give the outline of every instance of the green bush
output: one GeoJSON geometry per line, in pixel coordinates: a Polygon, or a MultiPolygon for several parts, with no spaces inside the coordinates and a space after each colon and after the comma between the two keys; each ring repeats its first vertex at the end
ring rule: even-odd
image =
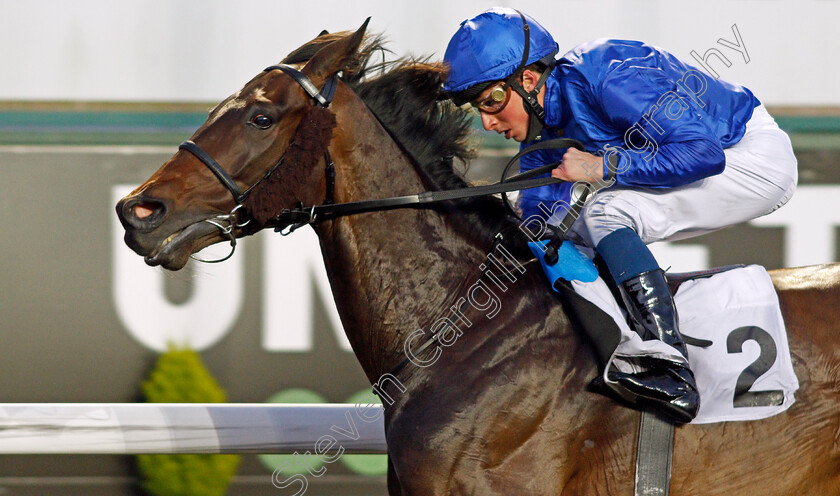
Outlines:
{"type": "MultiPolygon", "coordinates": [[[[138,466],[144,488],[150,493],[157,496],[223,496],[240,462],[240,455],[138,455],[138,466]]],[[[148,380],[142,383],[141,388],[146,401],[154,403],[220,403],[226,401],[226,395],[203,365],[199,356],[193,350],[170,347],[169,351],[161,355],[148,380]]]]}

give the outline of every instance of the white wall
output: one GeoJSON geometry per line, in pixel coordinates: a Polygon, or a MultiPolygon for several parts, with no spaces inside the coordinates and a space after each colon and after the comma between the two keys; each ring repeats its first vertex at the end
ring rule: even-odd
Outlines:
{"type": "Polygon", "coordinates": [[[599,37],[642,39],[690,60],[690,50],[702,53],[715,45],[730,57],[731,68],[717,63],[721,77],[750,86],[764,103],[778,105],[840,105],[840,65],[833,60],[840,49],[835,19],[840,18],[840,2],[832,0],[716,0],[704,2],[625,0],[593,1],[409,1],[199,0],[75,0],[71,2],[40,0],[0,0],[0,99],[44,100],[217,101],[236,90],[249,78],[325,28],[331,31],[357,28],[368,15],[373,30],[386,32],[397,54],[443,54],[449,37],[463,20],[494,4],[514,6],[534,16],[554,34],[563,51],[583,41],[599,37]],[[731,25],[736,23],[750,58],[749,64],[736,52],[715,44],[720,37],[734,41],[731,25]]]}

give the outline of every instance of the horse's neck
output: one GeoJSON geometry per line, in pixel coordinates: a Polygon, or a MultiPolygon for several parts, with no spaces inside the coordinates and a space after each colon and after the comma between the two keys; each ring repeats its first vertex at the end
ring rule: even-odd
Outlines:
{"type": "MultiPolygon", "coordinates": [[[[484,255],[479,242],[472,242],[452,229],[446,214],[430,209],[402,209],[349,216],[321,224],[316,228],[339,312],[349,339],[366,373],[374,380],[404,359],[404,339],[415,330],[422,329],[428,333],[430,325],[450,308],[480,271],[478,267],[484,255]]],[[[353,121],[355,132],[350,136],[335,136],[331,150],[336,159],[336,200],[340,202],[364,200],[417,193],[425,188],[415,168],[400,149],[375,121],[353,121]]],[[[339,122],[338,129],[347,129],[346,125],[339,122]]]]}

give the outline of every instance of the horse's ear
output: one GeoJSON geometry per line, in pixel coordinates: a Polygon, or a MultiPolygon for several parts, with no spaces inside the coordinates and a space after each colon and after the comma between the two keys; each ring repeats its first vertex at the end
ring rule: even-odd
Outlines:
{"type": "Polygon", "coordinates": [[[314,81],[325,79],[343,69],[348,60],[357,52],[364,38],[365,31],[370,20],[369,16],[357,31],[345,37],[328,44],[322,48],[313,56],[302,70],[302,72],[314,81]]]}

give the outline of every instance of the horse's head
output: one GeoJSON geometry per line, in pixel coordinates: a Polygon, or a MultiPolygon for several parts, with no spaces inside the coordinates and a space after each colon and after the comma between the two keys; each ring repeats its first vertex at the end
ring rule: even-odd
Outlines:
{"type": "Polygon", "coordinates": [[[322,36],[303,46],[317,49],[297,74],[288,68],[267,70],[253,78],[239,91],[216,106],[190,140],[147,181],[116,205],[117,213],[126,231],[125,240],[128,246],[145,258],[146,263],[174,270],[182,268],[192,254],[212,244],[255,232],[263,226],[269,216],[264,207],[266,186],[271,182],[271,201],[292,209],[298,202],[311,205],[323,202],[326,188],[323,167],[315,167],[316,163],[321,165],[336,117],[320,105],[307,86],[311,81],[316,95],[343,68],[348,59],[355,55],[364,36],[367,21],[356,32],[338,36],[322,36]]]}

